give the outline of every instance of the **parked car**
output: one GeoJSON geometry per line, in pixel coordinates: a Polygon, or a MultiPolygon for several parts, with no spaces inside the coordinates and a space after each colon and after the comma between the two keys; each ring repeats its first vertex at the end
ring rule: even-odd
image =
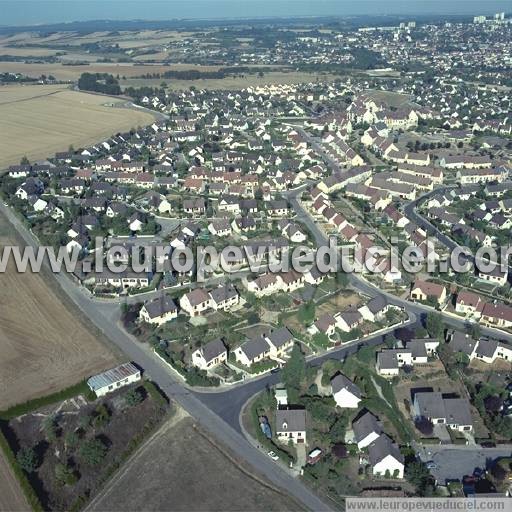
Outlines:
{"type": "Polygon", "coordinates": [[[269,451],[268,454],[269,457],[273,459],[272,460],[276,461],[279,460],[279,456],[273,451],[269,451]]]}
{"type": "Polygon", "coordinates": [[[437,464],[432,460],[428,461],[427,460],[426,465],[427,469],[431,470],[436,469],[438,468],[437,464]]]}

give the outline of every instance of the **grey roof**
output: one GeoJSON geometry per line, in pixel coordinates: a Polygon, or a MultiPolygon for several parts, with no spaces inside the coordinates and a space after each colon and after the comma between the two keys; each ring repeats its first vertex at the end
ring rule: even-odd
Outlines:
{"type": "Polygon", "coordinates": [[[382,433],[382,429],[376,417],[370,412],[367,412],[357,420],[353,422],[352,426],[355,437],[357,443],[363,440],[370,434],[374,432],[378,434],[382,433]]]}
{"type": "Polygon", "coordinates": [[[369,459],[372,466],[376,465],[378,463],[383,460],[386,456],[391,455],[397,460],[403,463],[404,459],[398,448],[391,440],[386,434],[381,435],[374,441],[368,446],[369,459]]]}
{"type": "Polygon", "coordinates": [[[424,341],[417,339],[419,340],[413,340],[409,341],[406,345],[407,349],[411,350],[413,358],[414,357],[427,357],[427,352],[426,348],[425,343],[424,341]]]}
{"type": "Polygon", "coordinates": [[[421,392],[415,394],[414,399],[418,409],[419,415],[428,418],[444,418],[446,413],[445,412],[444,404],[441,392],[421,392]]]}
{"type": "Polygon", "coordinates": [[[276,432],[289,432],[306,431],[306,409],[280,409],[276,411],[276,432]]]}
{"type": "Polygon", "coordinates": [[[209,342],[202,347],[201,346],[201,351],[204,359],[208,362],[213,360],[218,357],[226,351],[226,348],[222,340],[219,338],[209,342]]]}
{"type": "Polygon", "coordinates": [[[340,316],[346,323],[349,327],[357,324],[362,320],[362,316],[360,312],[357,310],[348,310],[341,313],[340,316]]]}
{"type": "Polygon", "coordinates": [[[377,363],[380,369],[395,369],[399,368],[398,363],[397,355],[395,350],[383,350],[377,354],[377,363]]]}
{"type": "Polygon", "coordinates": [[[415,401],[419,409],[420,415],[429,418],[445,418],[447,424],[466,425],[472,425],[472,418],[468,400],[464,398],[444,398],[440,392],[424,392],[415,394],[415,401]]]}
{"type": "Polygon", "coordinates": [[[472,425],[472,418],[469,403],[467,399],[461,398],[445,398],[443,400],[446,413],[446,419],[447,423],[451,424],[464,425],[472,425]]]}
{"type": "Polygon", "coordinates": [[[150,318],[156,318],[177,310],[177,307],[172,298],[166,295],[161,297],[158,297],[146,303],[144,306],[150,318]]]}
{"type": "Polygon", "coordinates": [[[448,346],[455,352],[462,352],[468,355],[472,354],[476,341],[468,335],[459,331],[455,331],[453,335],[451,340],[448,346]]]}
{"type": "Polygon", "coordinates": [[[268,342],[261,336],[256,336],[258,337],[251,338],[240,347],[248,359],[251,360],[265,352],[270,349],[268,342]]]}
{"type": "Polygon", "coordinates": [[[278,348],[282,346],[288,342],[293,339],[293,336],[287,327],[282,327],[272,331],[266,336],[275,347],[278,348]]]}
{"type": "Polygon", "coordinates": [[[218,231],[230,230],[230,224],[229,219],[216,219],[212,221],[212,224],[215,230],[218,231]]]}
{"type": "Polygon", "coordinates": [[[387,305],[388,303],[386,298],[382,296],[379,295],[374,298],[370,300],[367,304],[368,309],[374,314],[378,313],[384,309],[387,305]]]}
{"type": "Polygon", "coordinates": [[[479,356],[488,357],[493,357],[495,353],[498,346],[498,341],[493,339],[481,339],[478,343],[476,351],[479,356]]]}
{"type": "Polygon", "coordinates": [[[359,398],[361,397],[361,392],[359,388],[349,379],[345,376],[341,374],[337,374],[331,381],[331,385],[333,394],[334,394],[345,388],[354,395],[359,398]]]}
{"type": "Polygon", "coordinates": [[[227,286],[220,286],[211,290],[210,295],[213,300],[217,304],[230,299],[237,296],[238,293],[234,286],[230,284],[225,285],[227,286]]]}

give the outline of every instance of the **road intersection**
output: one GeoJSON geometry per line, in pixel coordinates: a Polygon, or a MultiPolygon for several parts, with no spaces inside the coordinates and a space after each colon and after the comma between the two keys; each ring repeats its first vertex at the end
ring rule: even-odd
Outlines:
{"type": "MultiPolygon", "coordinates": [[[[168,397],[178,403],[208,431],[231,449],[236,455],[262,473],[276,485],[286,490],[311,510],[330,510],[329,506],[321,500],[299,480],[286,473],[266,455],[249,443],[243,435],[240,423],[240,412],[250,398],[270,385],[279,382],[279,373],[268,374],[262,377],[216,391],[194,390],[189,387],[177,376],[171,374],[163,362],[156,357],[149,346],[142,344],[122,327],[119,303],[96,299],[64,274],[58,273],[53,276],[65,293],[93,324],[124,353],[126,357],[140,366],[148,377],[155,382],[168,397]]],[[[382,296],[408,314],[409,319],[404,325],[414,329],[433,308],[401,299],[380,289],[358,274],[348,274],[349,283],[357,292],[368,297],[382,296]]],[[[303,186],[284,194],[290,202],[298,220],[304,223],[313,235],[318,248],[328,244],[328,239],[302,205],[299,199],[303,186]]],[[[308,358],[308,363],[316,365],[329,358],[341,359],[355,352],[362,346],[375,346],[383,342],[383,333],[344,345],[319,356],[308,358]]],[[[0,202],[0,210],[14,226],[26,244],[36,249],[38,242],[11,209],[0,202]]],[[[447,324],[460,329],[466,328],[466,320],[440,313],[447,324]]],[[[482,328],[482,334],[512,340],[512,336],[490,328],[482,328]]]]}

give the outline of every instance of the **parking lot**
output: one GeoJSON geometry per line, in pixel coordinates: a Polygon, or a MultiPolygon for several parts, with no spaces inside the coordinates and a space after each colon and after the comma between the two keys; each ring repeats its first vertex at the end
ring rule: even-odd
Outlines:
{"type": "Polygon", "coordinates": [[[462,446],[459,448],[444,448],[436,446],[425,447],[424,451],[420,452],[421,459],[425,462],[431,460],[435,462],[436,468],[431,470],[432,475],[437,479],[438,484],[443,485],[448,481],[457,479],[461,480],[464,476],[473,474],[476,469],[485,469],[489,467],[495,459],[502,457],[509,457],[512,453],[512,449],[509,444],[507,447],[498,447],[485,449],[467,446],[462,446]]]}

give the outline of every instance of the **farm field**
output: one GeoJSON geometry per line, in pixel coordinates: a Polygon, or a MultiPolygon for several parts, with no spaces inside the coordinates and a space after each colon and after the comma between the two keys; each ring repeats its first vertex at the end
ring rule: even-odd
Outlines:
{"type": "MultiPolygon", "coordinates": [[[[115,76],[119,75],[127,78],[143,75],[147,73],[162,73],[173,70],[184,70],[195,69],[201,71],[213,71],[218,70],[220,66],[202,66],[191,64],[172,64],[168,65],[156,64],[139,65],[132,63],[105,63],[91,62],[91,64],[71,65],[63,65],[59,62],[53,63],[2,62],[0,62],[0,73],[8,72],[15,73],[20,73],[37,78],[43,74],[47,75],[53,75],[57,80],[66,81],[77,81],[83,72],[94,73],[108,73],[115,76]]],[[[94,57],[78,54],[70,54],[63,58],[69,61],[74,60],[89,61],[94,57]]]]}
{"type": "Polygon", "coordinates": [[[25,498],[22,490],[17,481],[2,452],[0,450],[0,512],[6,512],[26,510],[30,508],[25,498]]]}
{"type": "Polygon", "coordinates": [[[86,510],[91,511],[162,510],[169,509],[171,502],[173,511],[197,510],[226,511],[248,510],[252,511],[291,510],[298,510],[302,508],[290,498],[275,490],[259,476],[256,480],[249,472],[251,468],[240,469],[239,463],[233,460],[224,447],[220,449],[210,441],[208,437],[193,424],[193,420],[182,413],[177,416],[178,422],[172,419],[147,443],[134,456],[101,494],[86,510]]]}
{"type": "MultiPolygon", "coordinates": [[[[13,262],[10,262],[5,273],[1,274],[0,313],[0,409],[5,409],[12,405],[55,392],[74,384],[84,378],[114,366],[119,360],[97,336],[94,332],[85,326],[75,312],[67,308],[42,275],[27,272],[23,274],[17,272],[13,262]]],[[[0,217],[0,246],[16,243],[10,226],[4,217],[0,217]]]]}
{"type": "Polygon", "coordinates": [[[11,86],[0,88],[0,169],[19,162],[24,155],[31,159],[43,159],[59,151],[66,151],[70,144],[79,147],[97,142],[103,138],[107,138],[118,131],[124,131],[137,126],[151,123],[154,118],[148,113],[131,109],[108,107],[103,105],[113,101],[106,97],[74,91],[51,85],[52,86],[11,86]]]}
{"type": "MultiPolygon", "coordinates": [[[[289,72],[271,71],[264,73],[263,78],[256,75],[251,75],[244,77],[229,77],[222,79],[177,80],[170,79],[166,81],[170,89],[175,90],[187,89],[192,86],[199,89],[216,90],[235,90],[250,87],[278,84],[293,84],[305,82],[326,81],[331,81],[335,79],[336,75],[326,74],[317,74],[302,72],[289,72]]],[[[125,84],[121,82],[122,87],[125,84]]]]}

